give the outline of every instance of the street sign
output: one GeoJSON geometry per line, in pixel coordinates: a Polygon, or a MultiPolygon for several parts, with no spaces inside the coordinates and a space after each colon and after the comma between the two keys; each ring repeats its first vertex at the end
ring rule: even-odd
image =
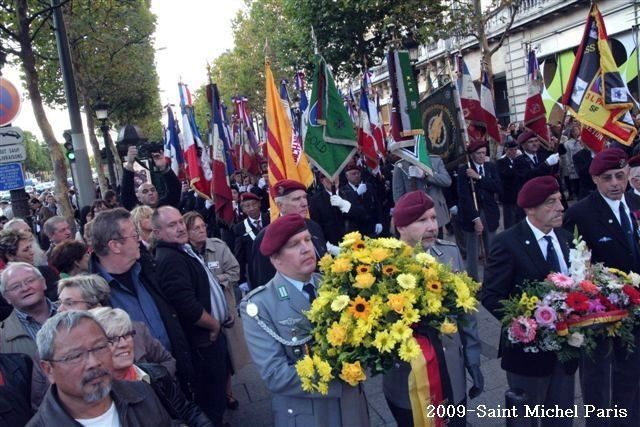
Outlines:
{"type": "Polygon", "coordinates": [[[0,127],[0,145],[10,145],[21,144],[24,139],[24,135],[22,129],[18,127],[0,127]]]}
{"type": "Polygon", "coordinates": [[[21,163],[8,163],[6,164],[0,164],[0,191],[8,191],[23,188],[25,187],[24,177],[21,163]]]}
{"type": "Polygon", "coordinates": [[[4,126],[11,123],[19,113],[21,104],[21,101],[19,93],[16,87],[8,80],[0,75],[0,126],[4,126]]]}
{"type": "Polygon", "coordinates": [[[6,145],[4,146],[0,146],[0,164],[17,162],[26,160],[26,150],[24,145],[6,145]]]}

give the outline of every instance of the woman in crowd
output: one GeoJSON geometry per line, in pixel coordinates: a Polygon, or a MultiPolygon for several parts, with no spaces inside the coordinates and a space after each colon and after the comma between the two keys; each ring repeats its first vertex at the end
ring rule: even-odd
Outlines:
{"type": "Polygon", "coordinates": [[[58,244],[53,250],[50,259],[50,264],[59,271],[61,278],[66,278],[88,272],[88,267],[90,256],[87,250],[87,245],[79,241],[73,240],[68,240],[58,244]]]}
{"type": "Polygon", "coordinates": [[[140,240],[147,250],[151,251],[153,244],[153,237],[151,221],[151,217],[153,213],[153,209],[145,205],[139,205],[131,211],[131,218],[140,236],[140,240]]]}
{"type": "MultiPolygon", "coordinates": [[[[28,223],[24,220],[20,218],[14,218],[6,223],[3,230],[8,230],[12,229],[16,230],[20,230],[33,234],[32,230],[28,223]]],[[[47,258],[44,250],[40,246],[36,238],[33,239],[32,245],[34,252],[34,261],[35,265],[47,265],[47,258]]]]}
{"type": "Polygon", "coordinates": [[[144,381],[151,385],[167,411],[175,419],[182,420],[190,426],[214,426],[211,422],[195,403],[189,401],[184,395],[174,380],[163,366],[156,364],[134,362],[135,346],[134,341],[137,331],[126,312],[117,308],[100,307],[89,310],[103,328],[112,344],[113,372],[114,379],[129,381],[144,381]]]}
{"type": "MultiPolygon", "coordinates": [[[[223,288],[229,311],[234,317],[237,313],[235,292],[239,278],[240,267],[228,246],[219,238],[207,238],[207,230],[205,221],[199,213],[193,211],[186,213],[183,217],[189,236],[189,241],[195,252],[201,256],[206,264],[223,288]]],[[[223,329],[227,341],[231,361],[232,373],[244,367],[249,361],[249,355],[240,318],[236,318],[232,325],[223,329]]],[[[235,409],[239,406],[238,401],[232,396],[230,375],[227,382],[227,405],[229,409],[235,409]]]]}

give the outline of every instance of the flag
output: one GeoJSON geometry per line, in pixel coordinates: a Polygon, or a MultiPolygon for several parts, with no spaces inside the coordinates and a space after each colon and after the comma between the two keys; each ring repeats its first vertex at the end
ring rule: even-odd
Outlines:
{"type": "Polygon", "coordinates": [[[366,79],[366,70],[363,79],[360,94],[358,131],[357,135],[358,145],[364,157],[365,162],[371,171],[378,172],[379,164],[378,154],[376,150],[376,143],[373,132],[372,125],[370,118],[369,107],[368,89],[366,79]]]}
{"type": "MultiPolygon", "coordinates": [[[[307,170],[301,170],[305,167],[304,163],[296,163],[293,154],[291,145],[292,135],[292,128],[291,123],[284,108],[268,62],[265,63],[266,87],[266,127],[268,170],[270,186],[283,179],[291,179],[302,183],[307,187],[311,185],[313,177],[308,165],[305,166],[307,170]]],[[[273,199],[274,195],[270,191],[270,211],[272,220],[279,216],[279,211],[273,199]]]]}
{"type": "MultiPolygon", "coordinates": [[[[370,97],[369,104],[370,120],[375,143],[376,143],[376,151],[380,157],[384,158],[387,152],[386,141],[386,134],[382,117],[381,112],[379,95],[375,92],[373,100],[370,97]]],[[[372,87],[369,81],[368,83],[369,87],[372,87]]]]}
{"type": "Polygon", "coordinates": [[[574,117],[583,124],[629,147],[633,142],[637,132],[634,126],[630,111],[634,103],[626,85],[618,70],[608,43],[608,38],[603,18],[595,2],[591,7],[587,20],[583,37],[577,52],[567,87],[563,95],[562,103],[567,106],[574,117]]]}
{"type": "Polygon", "coordinates": [[[298,132],[300,136],[301,141],[305,141],[306,129],[306,116],[304,116],[308,114],[308,100],[305,88],[305,77],[304,72],[300,71],[301,72],[296,73],[295,80],[295,87],[298,92],[300,100],[299,108],[302,114],[299,119],[298,124],[299,127],[298,132]]]}
{"type": "Polygon", "coordinates": [[[308,110],[304,117],[306,121],[306,132],[304,142],[304,150],[310,161],[327,177],[334,181],[355,153],[355,149],[357,145],[356,136],[348,113],[344,106],[342,98],[335,84],[331,73],[325,61],[321,56],[316,54],[314,58],[315,63],[312,90],[308,110]]]}
{"type": "Polygon", "coordinates": [[[539,65],[533,48],[529,53],[528,58],[528,98],[527,96],[524,118],[524,124],[525,128],[535,133],[539,140],[550,149],[550,138],[548,126],[547,127],[546,110],[541,96],[543,84],[539,70],[539,65]]]}
{"type": "Polygon", "coordinates": [[[231,126],[229,121],[227,112],[228,108],[223,101],[220,101],[222,111],[222,115],[224,124],[224,130],[225,140],[224,149],[225,159],[227,167],[227,175],[232,175],[236,169],[234,161],[234,155],[233,138],[231,130],[231,126]]]}
{"type": "Polygon", "coordinates": [[[496,116],[493,95],[490,85],[488,73],[486,69],[483,69],[481,78],[480,103],[484,116],[484,120],[486,127],[487,136],[491,138],[497,143],[501,143],[501,137],[496,116]]]}
{"type": "Polygon", "coordinates": [[[232,224],[234,217],[233,204],[227,165],[227,157],[224,150],[229,146],[228,136],[225,129],[224,114],[219,92],[216,84],[209,84],[209,91],[211,94],[212,123],[213,149],[213,191],[216,217],[228,225],[232,224]]]}
{"type": "Polygon", "coordinates": [[[460,99],[461,106],[467,126],[467,132],[470,138],[481,139],[484,137],[482,130],[478,127],[485,127],[485,119],[479,97],[468,69],[462,57],[463,56],[457,56],[458,62],[457,66],[458,72],[457,89],[460,99]]]}
{"type": "Polygon", "coordinates": [[[594,152],[597,153],[601,151],[605,148],[606,136],[600,132],[592,128],[587,125],[582,125],[580,140],[590,149],[594,152]]]}
{"type": "Polygon", "coordinates": [[[248,99],[245,97],[235,97],[233,99],[239,124],[240,152],[240,167],[257,176],[260,172],[259,162],[257,155],[259,149],[257,139],[253,128],[253,124],[247,107],[248,99]]]}
{"type": "Polygon", "coordinates": [[[177,176],[180,176],[184,167],[184,158],[183,151],[178,134],[178,129],[174,114],[170,106],[167,109],[167,114],[168,118],[167,127],[165,133],[165,152],[169,154],[172,169],[177,176]]]}
{"type": "Polygon", "coordinates": [[[200,196],[207,199],[211,199],[211,183],[213,176],[211,169],[211,162],[207,151],[202,142],[194,117],[190,91],[186,85],[179,83],[179,88],[181,104],[183,140],[185,158],[186,172],[189,178],[190,187],[200,196]]]}
{"type": "Polygon", "coordinates": [[[407,51],[400,51],[391,49],[387,54],[387,62],[389,73],[389,79],[392,95],[392,111],[391,130],[394,141],[397,141],[424,133],[421,122],[418,101],[418,91],[408,53],[407,51]]]}
{"type": "Polygon", "coordinates": [[[350,85],[346,95],[343,96],[345,106],[349,114],[351,120],[354,127],[358,125],[358,119],[359,121],[358,112],[356,106],[355,97],[352,90],[350,85]]]}

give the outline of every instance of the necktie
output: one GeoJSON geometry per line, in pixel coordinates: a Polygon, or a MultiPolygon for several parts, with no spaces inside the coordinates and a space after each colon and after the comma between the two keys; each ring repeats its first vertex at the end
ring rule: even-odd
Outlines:
{"type": "Polygon", "coordinates": [[[532,157],[534,166],[537,166],[538,164],[537,160],[537,156],[535,153],[532,157]]]}
{"type": "Polygon", "coordinates": [[[316,295],[315,288],[312,283],[308,283],[303,286],[303,290],[309,295],[309,302],[312,303],[316,299],[316,295]]]}
{"type": "Polygon", "coordinates": [[[623,231],[627,239],[627,241],[634,254],[635,258],[637,251],[634,240],[633,232],[633,228],[630,221],[622,202],[620,202],[619,207],[620,223],[623,231]]]}
{"type": "Polygon", "coordinates": [[[561,272],[561,269],[559,260],[553,244],[553,240],[552,237],[547,235],[543,237],[547,242],[547,251],[546,260],[549,266],[553,272],[561,272]]]}
{"type": "Polygon", "coordinates": [[[482,165],[479,165],[478,170],[478,172],[480,176],[484,176],[484,170],[482,165]]]}
{"type": "Polygon", "coordinates": [[[261,221],[259,219],[254,221],[254,224],[257,230],[261,230],[262,226],[261,228],[261,221]]]}

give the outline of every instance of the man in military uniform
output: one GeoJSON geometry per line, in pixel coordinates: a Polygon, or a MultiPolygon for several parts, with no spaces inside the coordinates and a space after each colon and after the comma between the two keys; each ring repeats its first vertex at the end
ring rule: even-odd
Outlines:
{"type": "MultiPolygon", "coordinates": [[[[240,286],[247,285],[248,279],[247,270],[253,262],[252,255],[252,249],[253,243],[260,231],[270,223],[270,219],[269,215],[261,212],[261,199],[252,192],[245,192],[240,196],[240,200],[241,209],[247,217],[242,221],[234,225],[232,229],[234,236],[234,255],[240,265],[240,276],[239,280],[240,286]]],[[[249,284],[249,288],[253,287],[249,284]]]]}
{"type": "Polygon", "coordinates": [[[339,188],[339,193],[341,198],[350,203],[351,209],[362,211],[364,215],[357,217],[351,216],[346,219],[346,225],[345,229],[346,233],[357,231],[367,236],[374,237],[380,234],[383,231],[381,205],[377,196],[373,185],[365,182],[362,178],[362,173],[359,167],[355,164],[350,164],[345,169],[346,184],[339,188]]]}
{"type": "MultiPolygon", "coordinates": [[[[458,248],[454,243],[438,239],[438,226],[436,208],[433,200],[423,192],[420,190],[407,193],[398,200],[394,209],[393,218],[401,240],[411,246],[421,244],[426,251],[442,263],[449,264],[454,271],[463,271],[463,262],[458,248]]],[[[460,334],[441,336],[454,401],[450,404],[466,404],[466,386],[465,365],[473,380],[473,386],[469,392],[471,398],[475,397],[483,391],[484,379],[480,369],[480,355],[481,349],[475,314],[466,314],[458,323],[460,334]]],[[[395,368],[383,376],[383,388],[386,399],[399,427],[414,425],[408,391],[408,377],[411,369],[408,363],[397,362],[395,368]]],[[[449,419],[449,426],[465,426],[465,417],[458,417],[449,419]]]]}
{"type": "Polygon", "coordinates": [[[311,235],[302,216],[295,214],[288,214],[276,219],[266,230],[260,246],[261,253],[270,259],[278,273],[268,283],[255,289],[244,298],[241,304],[241,313],[246,319],[243,324],[250,353],[265,384],[272,394],[272,404],[275,426],[350,426],[357,427],[369,425],[366,399],[361,387],[352,387],[339,381],[331,382],[327,395],[311,394],[302,390],[300,380],[296,372],[295,363],[304,356],[310,345],[312,326],[304,314],[317,294],[321,276],[314,274],[316,266],[316,257],[311,235]]]}

